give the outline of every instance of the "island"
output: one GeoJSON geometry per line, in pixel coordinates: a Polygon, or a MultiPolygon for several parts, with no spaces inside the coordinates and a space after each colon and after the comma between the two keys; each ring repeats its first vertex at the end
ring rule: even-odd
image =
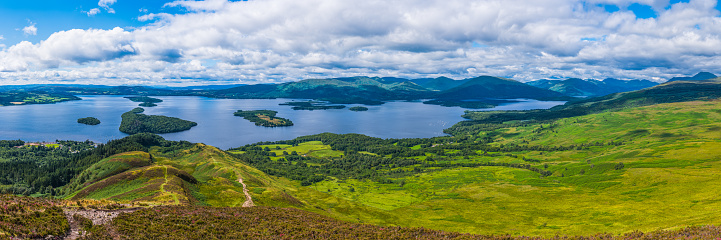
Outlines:
{"type": "Polygon", "coordinates": [[[173,117],[169,117],[160,115],[143,115],[144,109],[139,107],[121,115],[122,120],[119,129],[121,132],[129,134],[144,133],[167,133],[178,132],[188,130],[197,125],[197,123],[173,117]]]}
{"type": "Polygon", "coordinates": [[[49,104],[67,101],[76,100],[81,100],[81,98],[65,93],[49,93],[38,91],[39,92],[31,91],[12,91],[0,93],[0,106],[22,105],[35,104],[49,104]]]}
{"type": "Polygon", "coordinates": [[[251,122],[255,123],[256,126],[271,127],[293,126],[293,122],[288,119],[276,117],[277,111],[269,110],[259,110],[247,111],[239,110],[233,114],[236,116],[239,116],[251,122]]]}
{"type": "Polygon", "coordinates": [[[153,107],[158,105],[152,102],[144,102],[140,104],[139,105],[139,106],[144,107],[153,107]]]}
{"type": "Polygon", "coordinates": [[[158,105],[154,103],[158,103],[163,102],[163,100],[156,98],[149,97],[145,96],[136,96],[132,97],[124,97],[131,101],[136,102],[141,102],[139,105],[139,106],[144,107],[153,107],[158,105]]]}
{"type": "Polygon", "coordinates": [[[89,125],[97,125],[101,123],[97,118],[93,117],[86,117],[84,118],[80,118],[76,121],[79,123],[89,125]]]}
{"type": "Polygon", "coordinates": [[[300,101],[296,102],[289,102],[278,104],[280,105],[284,105],[293,106],[292,109],[295,110],[319,110],[338,109],[342,109],[346,107],[347,106],[341,105],[327,105],[329,104],[325,102],[315,101],[300,101]]]}
{"type": "Polygon", "coordinates": [[[368,108],[367,107],[359,106],[355,106],[350,108],[349,109],[349,110],[358,112],[359,111],[368,111],[368,108]]]}

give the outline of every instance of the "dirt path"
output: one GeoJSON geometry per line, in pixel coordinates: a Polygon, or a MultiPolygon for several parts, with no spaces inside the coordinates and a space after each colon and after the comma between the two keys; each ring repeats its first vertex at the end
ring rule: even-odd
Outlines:
{"type": "Polygon", "coordinates": [[[243,203],[242,207],[251,207],[255,206],[255,205],[249,192],[246,186],[246,183],[245,185],[241,176],[240,178],[240,174],[236,174],[238,175],[238,181],[243,187],[243,193],[244,193],[246,197],[246,201],[243,203]]]}
{"type": "Polygon", "coordinates": [[[68,209],[64,209],[65,216],[69,223],[71,228],[64,239],[69,240],[73,240],[79,238],[81,235],[81,231],[79,223],[74,220],[73,215],[77,214],[89,219],[93,222],[93,225],[100,225],[109,223],[111,221],[121,213],[131,213],[142,208],[129,208],[131,209],[109,210],[84,210],[68,209]]]}

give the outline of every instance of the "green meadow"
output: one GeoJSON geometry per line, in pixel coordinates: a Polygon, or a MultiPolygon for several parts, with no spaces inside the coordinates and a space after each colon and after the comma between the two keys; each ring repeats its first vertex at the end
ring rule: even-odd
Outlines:
{"type": "MultiPolygon", "coordinates": [[[[602,232],[624,233],[636,230],[647,231],[677,228],[692,225],[720,224],[721,210],[721,181],[718,177],[721,171],[721,101],[702,101],[656,105],[497,129],[492,131],[473,133],[472,137],[493,140],[490,146],[577,146],[572,149],[561,150],[484,152],[488,155],[455,156],[442,159],[448,162],[493,162],[524,163],[524,158],[538,160],[530,165],[553,172],[545,177],[531,170],[498,166],[462,167],[447,169],[429,169],[421,173],[393,178],[391,183],[366,180],[330,178],[305,188],[295,187],[306,193],[294,195],[322,210],[318,212],[358,221],[390,225],[421,227],[451,231],[487,234],[539,235],[548,236],[559,234],[580,235],[602,232]]],[[[318,141],[310,141],[297,145],[259,145],[268,148],[280,158],[283,152],[295,151],[300,155],[331,159],[342,156],[343,152],[334,150],[318,141]]],[[[414,157],[421,160],[427,157],[414,157]]]]}

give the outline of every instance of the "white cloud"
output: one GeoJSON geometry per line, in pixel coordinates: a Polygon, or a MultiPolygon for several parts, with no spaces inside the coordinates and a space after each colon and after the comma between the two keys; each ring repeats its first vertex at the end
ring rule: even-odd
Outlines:
{"type": "MultiPolygon", "coordinates": [[[[81,81],[115,81],[119,83],[145,83],[177,81],[188,78],[258,82],[288,81],[306,78],[369,75],[408,77],[431,77],[443,75],[456,78],[472,77],[485,74],[528,80],[552,77],[604,78],[608,77],[658,79],[684,74],[721,69],[721,20],[714,0],[697,0],[669,5],[667,0],[603,0],[594,1],[566,0],[533,1],[515,0],[426,0],[421,4],[413,0],[381,1],[274,0],[229,2],[224,0],[174,1],[165,6],[184,8],[187,12],[181,14],[149,13],[139,17],[139,21],[150,21],[147,26],[130,30],[72,30],[57,32],[46,40],[36,44],[25,42],[11,46],[0,52],[0,77],[32,80],[42,76],[51,79],[77,79],[81,81]],[[658,18],[638,19],[625,7],[633,3],[649,5],[657,11],[658,18]],[[595,4],[616,4],[622,10],[610,14],[595,4]],[[215,64],[204,65],[207,60],[215,64]]],[[[101,0],[98,4],[103,9],[109,9],[115,1],[101,0]]]]}
{"type": "Polygon", "coordinates": [[[111,6],[116,3],[117,0],[101,0],[98,2],[98,6],[104,8],[109,13],[115,13],[115,11],[111,6]]]}
{"type": "Polygon", "coordinates": [[[25,35],[37,35],[37,27],[35,27],[35,23],[33,23],[31,22],[29,26],[24,27],[22,30],[25,35]]]}
{"type": "Polygon", "coordinates": [[[100,13],[101,12],[101,8],[106,10],[105,11],[114,15],[115,11],[111,6],[116,3],[117,0],[99,0],[98,4],[99,8],[93,8],[86,12],[84,11],[82,12],[86,13],[90,18],[90,16],[94,16],[100,13]]]}
{"type": "Polygon", "coordinates": [[[99,13],[100,13],[100,9],[98,8],[95,8],[91,9],[85,13],[89,16],[93,16],[99,13]]]}

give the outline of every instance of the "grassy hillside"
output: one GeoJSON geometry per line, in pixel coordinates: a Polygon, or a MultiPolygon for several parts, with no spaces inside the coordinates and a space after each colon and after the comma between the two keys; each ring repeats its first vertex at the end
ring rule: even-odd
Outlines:
{"type": "Polygon", "coordinates": [[[678,81],[666,83],[653,87],[636,91],[611,94],[601,97],[590,98],[571,102],[548,109],[521,111],[499,111],[477,112],[468,112],[462,117],[472,120],[458,123],[443,132],[455,135],[462,134],[466,132],[482,129],[484,124],[505,122],[518,120],[523,121],[547,121],[556,119],[580,116],[608,111],[613,111],[630,108],[665,103],[715,99],[721,97],[721,78],[701,81],[678,81]]]}
{"type": "MultiPolygon", "coordinates": [[[[309,185],[311,189],[344,201],[351,207],[345,210],[330,202],[317,201],[317,205],[348,215],[357,215],[359,220],[366,222],[482,234],[554,235],[559,234],[583,235],[602,232],[625,233],[635,230],[652,231],[694,225],[719,224],[721,203],[715,195],[721,188],[721,181],[716,178],[721,168],[721,136],[718,132],[721,127],[721,101],[698,101],[664,104],[548,121],[541,123],[507,122],[482,131],[469,132],[464,136],[427,139],[385,140],[344,135],[318,135],[272,144],[259,144],[233,150],[245,157],[274,153],[276,157],[248,161],[270,174],[311,181],[315,175],[323,179],[309,185]]],[[[315,196],[302,196],[305,201],[315,196]]]]}
{"type": "Polygon", "coordinates": [[[18,197],[10,195],[0,195],[0,239],[41,239],[46,236],[50,235],[59,236],[64,234],[70,227],[65,217],[61,208],[64,204],[60,201],[40,198],[22,197],[18,197]]]}
{"type": "Polygon", "coordinates": [[[611,79],[611,78],[600,81],[591,79],[585,80],[574,78],[570,78],[565,80],[539,80],[525,83],[529,85],[562,93],[568,96],[601,96],[614,93],[633,91],[658,85],[657,83],[646,80],[623,80],[611,79]]]}
{"type": "Polygon", "coordinates": [[[133,168],[147,166],[151,165],[153,162],[149,153],[138,151],[131,151],[133,152],[128,152],[117,154],[101,160],[98,162],[90,166],[79,174],[67,185],[65,187],[69,192],[74,192],[89,185],[111,176],[122,173],[133,168]]]}

